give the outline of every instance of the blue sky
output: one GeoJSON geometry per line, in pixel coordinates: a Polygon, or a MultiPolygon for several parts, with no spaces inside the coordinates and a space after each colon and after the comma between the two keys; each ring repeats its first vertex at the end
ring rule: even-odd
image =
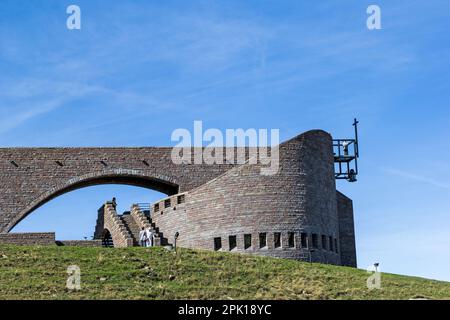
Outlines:
{"type": "MultiPolygon", "coordinates": [[[[265,1],[261,0],[227,1],[15,1],[3,0],[0,7],[0,146],[134,146],[173,145],[170,138],[173,129],[192,128],[194,120],[201,120],[207,128],[279,128],[282,141],[308,129],[321,128],[340,138],[352,136],[351,122],[355,116],[360,120],[360,176],[356,184],[338,182],[338,188],[354,200],[359,268],[365,268],[374,262],[380,262],[382,271],[421,276],[450,281],[450,43],[449,2],[445,0],[421,1],[265,1]],[[382,14],[382,30],[369,31],[366,27],[366,8],[371,4],[380,5],[382,14]],[[82,14],[82,30],[66,29],[66,7],[71,4],[80,5],[82,14]]],[[[97,210],[103,200],[116,196],[124,209],[133,202],[149,202],[161,196],[155,192],[137,188],[114,186],[101,186],[80,190],[61,196],[33,213],[17,227],[16,231],[56,230],[58,238],[65,239],[92,235],[97,210]],[[46,224],[50,217],[59,217],[52,225],[46,224]]]]}

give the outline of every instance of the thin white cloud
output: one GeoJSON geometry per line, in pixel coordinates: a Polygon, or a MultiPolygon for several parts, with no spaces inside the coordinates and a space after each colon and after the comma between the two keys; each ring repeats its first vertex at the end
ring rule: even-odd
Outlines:
{"type": "Polygon", "coordinates": [[[9,116],[3,116],[0,122],[0,133],[4,133],[8,131],[12,130],[29,120],[40,115],[47,113],[55,109],[62,104],[59,98],[58,100],[47,101],[39,104],[40,105],[32,105],[27,109],[20,112],[11,112],[9,116]]]}
{"type": "Polygon", "coordinates": [[[394,175],[400,177],[411,180],[428,184],[439,188],[450,189],[450,184],[446,184],[431,178],[413,173],[408,172],[392,168],[382,168],[382,171],[388,174],[394,175]]]}
{"type": "Polygon", "coordinates": [[[0,125],[0,133],[4,133],[10,131],[39,116],[49,113],[62,107],[71,101],[78,98],[84,97],[90,94],[102,91],[99,87],[85,85],[74,82],[64,82],[50,81],[43,79],[28,78],[0,87],[0,114],[1,118],[0,125]]]}

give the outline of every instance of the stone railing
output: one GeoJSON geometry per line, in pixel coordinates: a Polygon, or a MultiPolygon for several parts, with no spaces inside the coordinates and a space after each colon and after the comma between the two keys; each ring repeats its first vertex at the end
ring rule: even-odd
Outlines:
{"type": "Polygon", "coordinates": [[[102,245],[102,240],[98,239],[100,240],[68,240],[56,241],[56,244],[59,246],[64,246],[91,247],[101,247],[102,245]]]}

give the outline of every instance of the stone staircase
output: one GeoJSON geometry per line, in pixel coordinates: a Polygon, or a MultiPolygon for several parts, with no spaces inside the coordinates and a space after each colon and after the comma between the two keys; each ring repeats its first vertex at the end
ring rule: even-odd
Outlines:
{"type": "Polygon", "coordinates": [[[104,203],[98,211],[98,216],[94,234],[94,239],[103,241],[103,246],[125,247],[136,246],[140,246],[139,239],[139,234],[142,229],[150,229],[154,236],[153,246],[165,245],[168,241],[163,238],[163,234],[159,230],[152,221],[150,217],[150,210],[147,210],[137,204],[133,205],[130,211],[126,211],[121,215],[118,214],[115,207],[111,201],[104,203]]]}
{"type": "Polygon", "coordinates": [[[119,217],[123,223],[129,234],[133,240],[133,245],[138,247],[139,243],[139,233],[141,229],[140,229],[138,225],[130,214],[124,214],[120,216],[119,217]]]}
{"type": "Polygon", "coordinates": [[[133,240],[133,246],[139,246],[139,234],[143,226],[146,230],[149,227],[154,236],[154,241],[153,245],[156,246],[164,245],[166,242],[159,231],[159,230],[151,220],[150,216],[144,213],[144,211],[140,209],[138,205],[133,205],[130,211],[126,212],[122,215],[118,216],[120,220],[125,227],[126,231],[133,240]]]}
{"type": "Polygon", "coordinates": [[[167,245],[167,239],[163,237],[163,233],[159,231],[159,229],[152,221],[149,215],[145,214],[144,213],[145,222],[148,223],[151,229],[151,232],[155,235],[155,242],[159,243],[156,245],[167,245]]]}
{"type": "Polygon", "coordinates": [[[118,214],[114,205],[110,200],[103,205],[99,208],[97,221],[94,234],[94,239],[98,240],[102,240],[104,246],[125,247],[134,246],[133,240],[130,234],[122,220],[118,214]]]}
{"type": "Polygon", "coordinates": [[[139,227],[144,227],[145,229],[150,228],[150,229],[154,236],[154,245],[156,246],[165,245],[167,241],[163,237],[163,235],[155,225],[152,221],[150,217],[150,211],[148,210],[144,210],[140,205],[136,204],[134,204],[131,208],[131,216],[133,216],[139,227]]]}

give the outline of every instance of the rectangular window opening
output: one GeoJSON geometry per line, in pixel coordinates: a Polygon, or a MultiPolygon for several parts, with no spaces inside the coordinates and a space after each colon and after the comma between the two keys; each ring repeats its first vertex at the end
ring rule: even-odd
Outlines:
{"type": "Polygon", "coordinates": [[[244,249],[246,249],[251,248],[252,244],[252,238],[251,234],[244,234],[244,249]]]}
{"type": "Polygon", "coordinates": [[[177,197],[177,204],[180,204],[185,203],[185,195],[181,195],[177,197]]]}
{"type": "Polygon", "coordinates": [[[222,248],[221,237],[217,237],[215,238],[214,239],[214,250],[217,251],[221,250],[222,248]]]}
{"type": "Polygon", "coordinates": [[[289,232],[288,235],[288,247],[292,248],[295,247],[295,236],[294,232],[289,232]]]}
{"type": "Polygon", "coordinates": [[[330,251],[334,251],[333,246],[333,239],[330,235],[329,238],[329,249],[330,251]]]}
{"type": "Polygon", "coordinates": [[[229,236],[229,250],[231,251],[235,249],[236,249],[237,245],[236,237],[234,234],[233,236],[229,236]]]}
{"type": "Polygon", "coordinates": [[[165,208],[169,208],[171,205],[171,200],[170,199],[166,199],[165,201],[164,199],[164,206],[165,208]]]}
{"type": "Polygon", "coordinates": [[[327,249],[327,240],[325,235],[322,235],[322,249],[325,250],[327,249]]]}
{"type": "Polygon", "coordinates": [[[312,234],[312,244],[313,248],[316,248],[317,249],[319,244],[318,243],[318,235],[316,234],[312,234]]]}
{"type": "Polygon", "coordinates": [[[307,248],[308,244],[307,237],[307,233],[301,233],[301,244],[302,248],[307,248]]]}
{"type": "Polygon", "coordinates": [[[274,233],[274,248],[280,248],[281,246],[281,233],[277,232],[278,233],[274,233]]]}
{"type": "Polygon", "coordinates": [[[259,247],[262,248],[266,247],[267,246],[267,242],[266,239],[267,241],[266,233],[260,233],[259,236],[259,247]]]}

